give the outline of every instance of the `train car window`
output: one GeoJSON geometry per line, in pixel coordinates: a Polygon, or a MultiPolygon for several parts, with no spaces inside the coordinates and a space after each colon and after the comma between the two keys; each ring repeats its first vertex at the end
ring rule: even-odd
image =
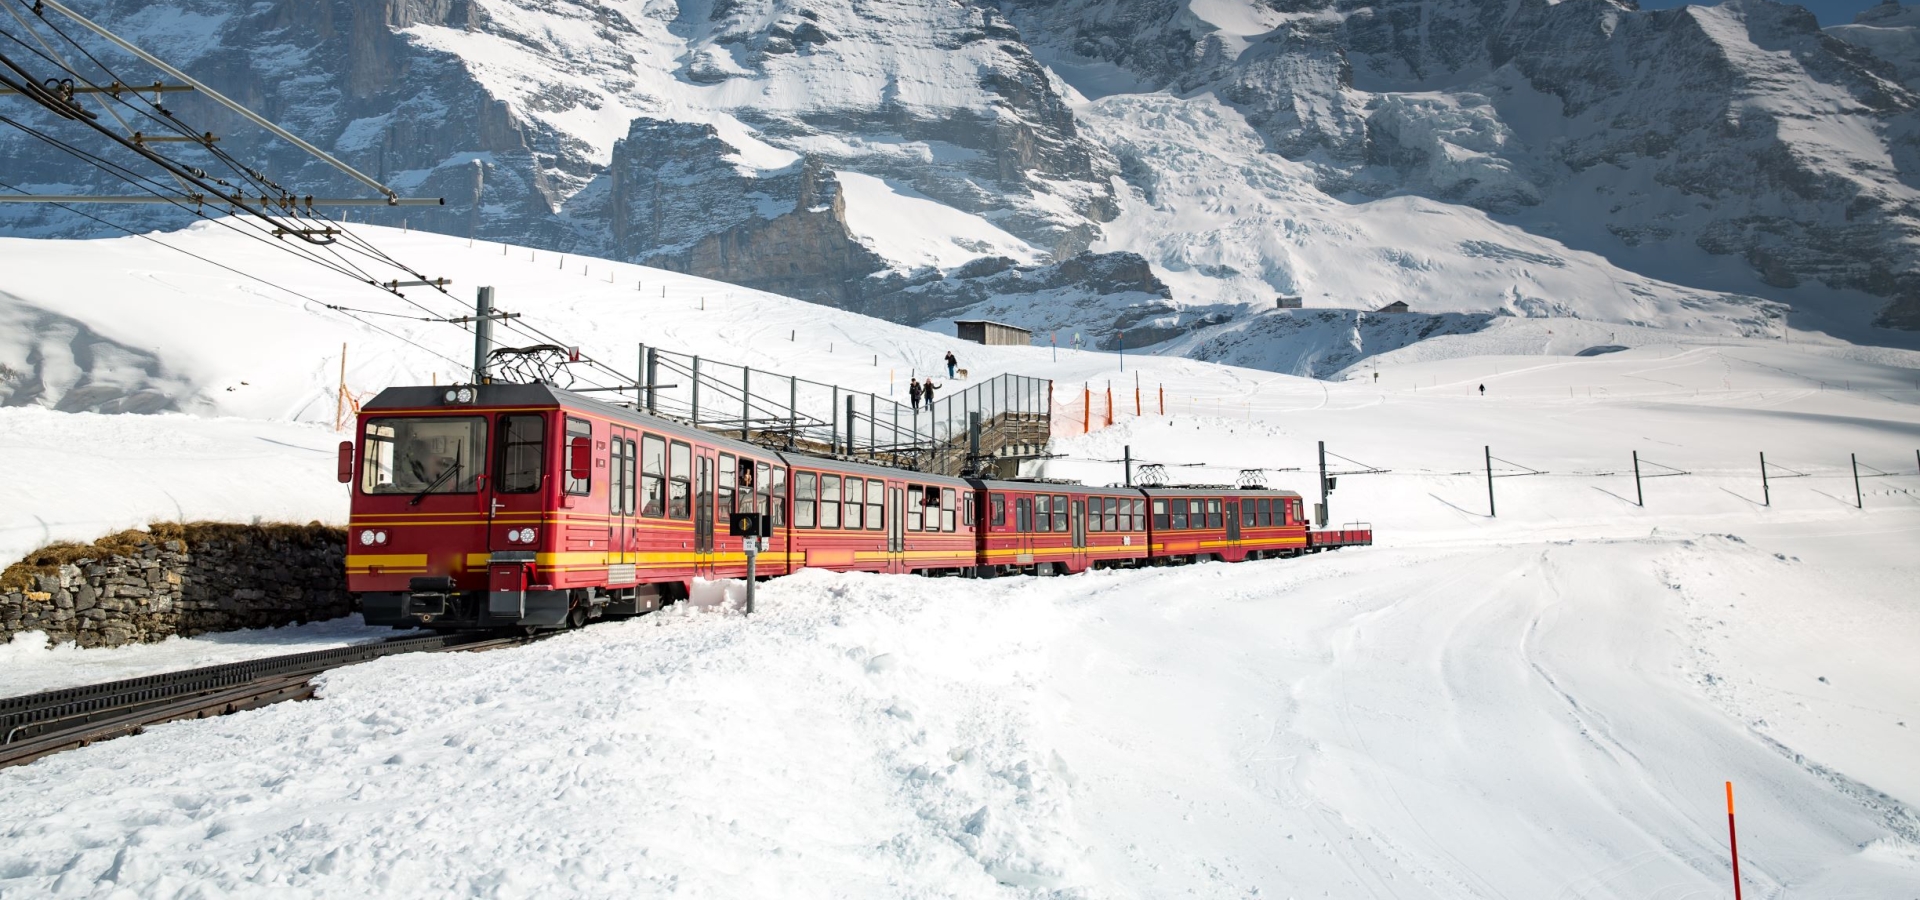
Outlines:
{"type": "Polygon", "coordinates": [[[841,528],[840,508],[842,476],[822,474],[820,480],[819,527],[824,528],[841,528]]]}
{"type": "Polygon", "coordinates": [[[780,467],[776,467],[772,469],[770,485],[770,507],[769,512],[773,519],[773,525],[778,528],[786,523],[785,511],[786,505],[786,485],[787,469],[780,467]]]}
{"type": "Polygon", "coordinates": [[[863,516],[865,505],[865,482],[862,478],[849,477],[845,479],[844,514],[844,527],[851,529],[863,529],[863,516]]]}
{"type": "Polygon", "coordinates": [[[1101,511],[1103,504],[1102,498],[1090,497],[1087,501],[1088,505],[1087,528],[1088,532],[1100,532],[1104,531],[1101,511]]]}
{"type": "Polygon", "coordinates": [[[505,415],[500,417],[500,434],[495,465],[494,489],[501,493],[526,493],[539,491],[544,467],[544,443],[545,417],[538,415],[505,415]]]}
{"type": "Polygon", "coordinates": [[[1043,495],[1034,497],[1034,510],[1033,531],[1037,533],[1043,533],[1052,531],[1049,497],[1043,495]]]}
{"type": "Polygon", "coordinates": [[[1188,500],[1188,527],[1192,529],[1201,529],[1206,527],[1206,520],[1203,501],[1199,499],[1188,500]]]}
{"type": "Polygon", "coordinates": [[[770,500],[771,494],[771,466],[766,463],[757,463],[756,474],[756,495],[754,512],[764,515],[771,515],[772,509],[770,500]]]}
{"type": "Polygon", "coordinates": [[[675,441],[671,443],[669,477],[669,516],[673,519],[685,520],[691,518],[691,491],[692,455],[690,445],[683,442],[675,441]]]}
{"type": "Polygon", "coordinates": [[[561,454],[561,463],[563,474],[563,488],[567,494],[585,495],[590,493],[592,487],[591,468],[586,469],[587,478],[575,478],[572,464],[572,449],[577,439],[586,438],[590,447],[593,431],[591,423],[585,420],[568,417],[565,421],[566,451],[561,454]]]}
{"type": "Polygon", "coordinates": [[[1130,500],[1131,508],[1131,531],[1146,531],[1145,502],[1142,498],[1130,500]]]}
{"type": "Polygon", "coordinates": [[[369,494],[425,494],[470,493],[476,491],[485,450],[486,424],[482,417],[424,417],[416,418],[369,420],[365,432],[362,492],[369,494]]]}
{"type": "Polygon", "coordinates": [[[1016,532],[1021,533],[1032,532],[1033,518],[1032,502],[1030,498],[1022,497],[1017,497],[1015,502],[1016,514],[1016,532]]]}
{"type": "Polygon", "coordinates": [[[1105,498],[1103,518],[1105,525],[1105,530],[1110,532],[1120,530],[1124,527],[1121,522],[1122,518],[1120,508],[1124,501],[1118,498],[1105,498]]]}
{"type": "Polygon", "coordinates": [[[1068,516],[1068,498],[1063,495],[1054,495],[1052,500],[1053,506],[1053,532],[1065,532],[1069,530],[1070,523],[1068,516]]]}
{"type": "Polygon", "coordinates": [[[974,492],[968,491],[963,493],[961,506],[962,516],[962,525],[971,530],[975,525],[976,516],[975,509],[976,496],[974,492]]]}
{"type": "Polygon", "coordinates": [[[867,483],[866,530],[878,531],[884,529],[884,507],[885,485],[884,481],[876,479],[869,479],[867,483]]]}
{"type": "Polygon", "coordinates": [[[1171,516],[1168,528],[1172,530],[1184,530],[1188,528],[1188,510],[1187,501],[1176,498],[1171,502],[1171,516]]]}
{"type": "Polygon", "coordinates": [[[957,528],[957,507],[958,493],[957,489],[949,487],[941,490],[940,501],[941,499],[940,529],[945,532],[955,532],[957,528]]]}
{"type": "Polygon", "coordinates": [[[1259,501],[1259,525],[1264,527],[1274,525],[1273,507],[1277,504],[1274,499],[1264,498],[1259,501]]]}
{"type": "Polygon", "coordinates": [[[1171,528],[1167,501],[1163,499],[1154,499],[1152,503],[1153,517],[1153,526],[1155,530],[1166,530],[1171,528]]]}
{"type": "Polygon", "coordinates": [[[816,526],[817,476],[812,472],[797,472],[794,476],[795,481],[794,524],[796,528],[812,528],[816,526]]]}
{"type": "Polygon", "coordinates": [[[643,436],[641,444],[642,451],[641,470],[641,515],[654,518],[665,516],[666,472],[666,441],[662,438],[650,434],[643,436]]]}
{"type": "Polygon", "coordinates": [[[1243,498],[1240,505],[1243,527],[1256,527],[1258,523],[1257,508],[1258,501],[1254,498],[1243,498]]]}
{"type": "Polygon", "coordinates": [[[922,488],[917,485],[908,485],[906,494],[907,512],[907,520],[906,529],[910,531],[922,531],[924,512],[922,488]]]}
{"type": "Polygon", "coordinates": [[[1220,528],[1225,527],[1222,512],[1222,501],[1218,499],[1210,499],[1206,500],[1207,508],[1207,528],[1220,528]]]}
{"type": "Polygon", "coordinates": [[[1006,506],[1005,495],[1000,493],[992,493],[990,497],[990,521],[993,528],[1003,528],[1006,524],[1006,506]]]}
{"type": "Polygon", "coordinates": [[[734,455],[724,453],[719,455],[718,496],[718,508],[723,516],[734,510],[736,463],[734,455]]]}

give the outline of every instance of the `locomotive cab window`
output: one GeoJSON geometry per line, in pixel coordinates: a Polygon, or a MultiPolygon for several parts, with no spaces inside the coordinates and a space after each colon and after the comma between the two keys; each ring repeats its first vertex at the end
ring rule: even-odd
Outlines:
{"type": "Polygon", "coordinates": [[[592,485],[592,425],[587,421],[570,417],[565,420],[566,451],[563,455],[563,486],[566,493],[574,495],[585,495],[590,493],[592,485]],[[584,456],[585,466],[578,464],[584,456]]]}
{"type": "Polygon", "coordinates": [[[499,421],[499,435],[495,467],[494,489],[500,493],[530,493],[540,490],[544,464],[544,445],[545,417],[538,415],[502,415],[499,421]]]}
{"type": "Polygon", "coordinates": [[[428,494],[471,493],[477,490],[486,437],[485,421],[478,417],[422,417],[377,419],[367,421],[363,451],[362,492],[368,494],[428,494]]]}

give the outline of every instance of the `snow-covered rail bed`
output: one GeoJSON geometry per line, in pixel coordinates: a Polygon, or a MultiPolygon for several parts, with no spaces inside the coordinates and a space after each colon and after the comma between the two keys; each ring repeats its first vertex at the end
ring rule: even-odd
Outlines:
{"type": "Polygon", "coordinates": [[[1772,896],[1897,896],[1920,879],[1920,780],[1907,762],[1920,752],[1920,668],[1903,643],[1920,629],[1920,577],[1899,561],[1913,531],[1804,526],[1788,531],[1349,551],[1297,560],[983,582],[807,573],[768,584],[752,619],[679,609],[499,653],[391,658],[322,676],[317,700],[173,726],[0,773],[0,896],[270,892],[284,896],[1133,896],[1654,897],[1716,896],[1727,887],[1719,782],[1740,786],[1747,887],[1772,896]]]}

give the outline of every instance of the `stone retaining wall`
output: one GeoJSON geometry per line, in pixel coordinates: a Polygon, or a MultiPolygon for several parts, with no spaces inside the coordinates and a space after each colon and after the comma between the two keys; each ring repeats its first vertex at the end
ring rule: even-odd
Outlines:
{"type": "Polygon", "coordinates": [[[344,532],[321,526],[246,526],[199,523],[184,526],[154,527],[155,535],[143,543],[115,542],[115,551],[88,558],[85,548],[66,547],[60,557],[71,561],[44,562],[0,594],[0,643],[23,631],[42,631],[55,643],[72,642],[84,647],[109,647],[219,631],[274,626],[342,617],[353,611],[344,578],[344,532]],[[21,580],[32,582],[26,590],[19,589],[21,580]]]}

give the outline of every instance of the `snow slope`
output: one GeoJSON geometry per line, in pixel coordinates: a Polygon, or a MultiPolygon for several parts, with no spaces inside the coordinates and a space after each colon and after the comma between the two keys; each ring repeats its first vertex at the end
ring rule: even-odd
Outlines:
{"type": "MultiPolygon", "coordinates": [[[[1920,625],[1913,543],[1920,530],[1920,358],[1908,351],[1683,334],[1511,317],[1488,330],[1423,340],[1318,381],[1174,358],[1087,352],[961,346],[975,375],[1008,370],[1118,388],[1123,412],[1114,428],[1059,439],[1044,474],[1118,481],[1122,447],[1188,481],[1230,481],[1245,467],[1306,493],[1322,439],[1342,475],[1332,501],[1336,521],[1372,521],[1381,545],[1296,560],[982,582],[807,573],[766,584],[751,620],[713,606],[673,610],[499,653],[389,659],[328,674],[319,700],[176,724],[0,772],[0,898],[54,895],[946,897],[1707,897],[1728,893],[1721,782],[1739,790],[1746,888],[1758,897],[1907,897],[1920,879],[1920,664],[1909,646],[1920,625]],[[1138,375],[1151,412],[1164,385],[1170,416],[1131,418],[1125,381],[1138,375]],[[1498,517],[1487,510],[1486,447],[1497,478],[1498,517]],[[1849,455],[1863,463],[1863,508],[1855,508],[1849,455]],[[1630,468],[1636,451],[1646,475],[1645,495],[1637,504],[1630,468]],[[1757,453],[1777,468],[1763,506],[1757,453]],[[1586,358],[1569,354],[1605,343],[1628,348],[1586,358]]],[[[157,247],[118,243],[130,275],[95,267],[82,290],[40,279],[76,247],[0,244],[25,277],[16,291],[153,356],[198,389],[195,408],[257,420],[4,411],[15,457],[84,479],[121,467],[183,482],[207,506],[301,502],[337,518],[345,508],[323,454],[339,340],[350,340],[350,384],[452,372],[464,335],[447,325],[370,317],[447,360],[318,309],[217,281],[165,314],[140,279],[178,277],[157,247]],[[33,448],[158,439],[172,432],[202,448],[91,457],[33,448]],[[242,479],[189,478],[259,436],[242,479]]],[[[606,264],[414,235],[381,234],[383,247],[502,290],[501,304],[611,360],[641,340],[884,391],[887,370],[926,369],[952,339],[708,283],[606,264]]],[[[372,309],[366,289],[316,278],[297,288],[326,301],[372,309]]],[[[68,495],[44,481],[28,505],[43,518],[68,495]]],[[[131,515],[104,489],[86,508],[131,515]]]]}

